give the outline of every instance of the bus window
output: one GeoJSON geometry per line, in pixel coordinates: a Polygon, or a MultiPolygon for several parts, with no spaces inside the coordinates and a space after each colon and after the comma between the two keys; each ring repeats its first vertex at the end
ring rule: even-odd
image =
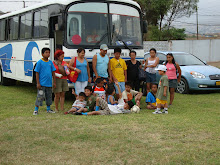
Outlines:
{"type": "Polygon", "coordinates": [[[128,6],[117,4],[110,4],[110,11],[112,22],[114,33],[114,35],[112,41],[112,45],[114,45],[123,46],[124,44],[120,40],[124,41],[127,45],[136,46],[142,46],[142,39],[140,15],[138,11],[135,8],[128,6]]]}
{"type": "Polygon", "coordinates": [[[32,34],[32,13],[28,13],[26,14],[25,27],[25,38],[27,39],[31,38],[32,34]]]}
{"type": "Polygon", "coordinates": [[[12,40],[17,40],[18,38],[18,20],[19,20],[18,16],[14,16],[16,17],[12,17],[10,20],[9,25],[10,23],[9,39],[12,40]]]}
{"type": "Polygon", "coordinates": [[[105,3],[101,3],[90,2],[86,3],[83,3],[75,4],[70,7],[68,11],[67,26],[67,43],[70,45],[95,45],[103,36],[103,40],[100,44],[104,43],[108,44],[108,27],[108,15],[107,4],[105,3]],[[75,41],[74,40],[74,36],[77,34],[79,42],[75,41]],[[79,39],[80,36],[81,39],[79,39]]]}
{"type": "Polygon", "coordinates": [[[24,39],[25,37],[25,15],[24,15],[20,17],[20,39],[24,39]]]}
{"type": "Polygon", "coordinates": [[[35,12],[34,17],[34,37],[38,38],[40,37],[44,37],[48,36],[48,31],[49,33],[48,26],[48,9],[43,9],[40,11],[35,12]]]}
{"type": "Polygon", "coordinates": [[[1,28],[0,33],[0,39],[1,41],[5,40],[5,20],[0,20],[0,30],[1,28]]]}

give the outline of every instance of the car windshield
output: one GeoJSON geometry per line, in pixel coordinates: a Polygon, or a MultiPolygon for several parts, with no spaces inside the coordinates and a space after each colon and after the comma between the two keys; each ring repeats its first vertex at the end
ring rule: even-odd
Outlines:
{"type": "Polygon", "coordinates": [[[205,63],[203,62],[198,58],[190,54],[174,54],[175,61],[181,66],[197,65],[205,65],[205,63]]]}

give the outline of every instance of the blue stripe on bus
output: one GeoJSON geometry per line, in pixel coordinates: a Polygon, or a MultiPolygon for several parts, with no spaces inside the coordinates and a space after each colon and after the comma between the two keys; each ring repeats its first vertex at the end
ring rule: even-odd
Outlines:
{"type": "MultiPolygon", "coordinates": [[[[122,59],[129,60],[131,58],[129,57],[121,57],[122,59]]],[[[65,60],[70,60],[72,58],[70,57],[64,57],[65,60]]],[[[143,58],[139,57],[135,58],[139,60],[144,60],[144,56],[143,58]]],[[[86,58],[89,60],[92,60],[92,58],[90,57],[86,58]]],[[[113,57],[110,57],[111,60],[113,57]]]]}

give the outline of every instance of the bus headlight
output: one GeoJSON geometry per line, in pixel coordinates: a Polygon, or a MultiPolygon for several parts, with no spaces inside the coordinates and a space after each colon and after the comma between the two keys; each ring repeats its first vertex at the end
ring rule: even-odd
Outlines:
{"type": "Polygon", "coordinates": [[[189,73],[191,74],[193,78],[204,79],[205,77],[206,76],[202,74],[197,72],[192,71],[192,72],[189,73]]]}

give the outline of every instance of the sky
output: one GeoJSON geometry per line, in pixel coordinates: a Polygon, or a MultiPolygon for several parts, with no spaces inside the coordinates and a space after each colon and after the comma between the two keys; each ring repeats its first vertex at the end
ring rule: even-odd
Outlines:
{"type": "MultiPolygon", "coordinates": [[[[201,31],[201,33],[207,32],[210,30],[210,26],[212,30],[210,31],[218,31],[220,34],[220,0],[200,0],[198,4],[199,22],[199,24],[202,24],[199,27],[201,31]],[[216,25],[218,26],[213,26],[216,25]]],[[[185,29],[191,33],[197,32],[196,31],[196,15],[195,13],[189,18],[181,18],[177,20],[173,23],[173,26],[178,27],[182,27],[187,28],[185,29]]],[[[23,4],[22,0],[0,0],[0,9],[1,11],[6,12],[18,10],[23,8],[23,4]],[[9,2],[11,1],[21,1],[19,2],[9,2]]],[[[45,0],[27,0],[25,3],[26,7],[29,6],[33,5],[40,2],[42,2],[45,0]]]]}

